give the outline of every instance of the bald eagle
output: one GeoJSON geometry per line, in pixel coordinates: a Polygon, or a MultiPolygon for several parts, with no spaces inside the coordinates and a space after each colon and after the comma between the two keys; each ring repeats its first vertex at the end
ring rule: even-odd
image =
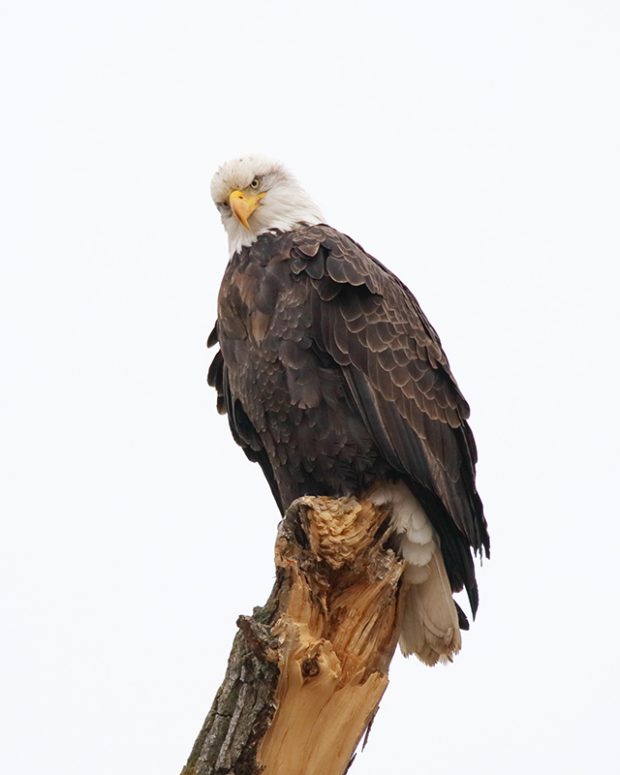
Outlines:
{"type": "Polygon", "coordinates": [[[438,337],[410,290],[391,272],[348,236],[325,224],[318,207],[284,166],[267,159],[251,156],[226,162],[214,175],[210,190],[228,236],[230,256],[219,291],[217,321],[207,343],[220,346],[209,369],[208,382],[216,388],[218,411],[227,414],[232,434],[249,459],[260,464],[281,513],[295,498],[305,495],[358,496],[391,506],[393,526],[405,564],[400,644],[404,655],[415,654],[428,665],[450,658],[461,648],[460,629],[468,629],[468,620],[451,595],[465,588],[474,617],[479,603],[472,552],[490,556],[487,525],[475,483],[476,446],[468,422],[469,408],[456,383],[438,337]]]}

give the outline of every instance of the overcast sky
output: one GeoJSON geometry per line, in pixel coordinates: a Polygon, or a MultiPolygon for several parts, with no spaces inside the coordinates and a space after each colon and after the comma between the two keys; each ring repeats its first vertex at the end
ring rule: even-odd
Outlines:
{"type": "Polygon", "coordinates": [[[319,203],[329,223],[349,233],[408,283],[439,333],[471,410],[480,455],[479,484],[491,530],[493,559],[480,570],[481,603],[478,618],[453,666],[430,669],[396,654],[388,688],[368,744],[351,773],[604,775],[618,772],[619,613],[618,396],[620,153],[620,13],[617,1],[410,2],[191,1],[3,2],[0,20],[0,520],[0,772],[16,775],[175,775],[184,763],[223,675],[238,615],[265,601],[271,587],[277,510],[259,469],[235,446],[205,378],[211,355],[205,348],[227,255],[225,235],[208,194],[210,177],[222,160],[250,151],[265,152],[287,163],[319,203]]]}

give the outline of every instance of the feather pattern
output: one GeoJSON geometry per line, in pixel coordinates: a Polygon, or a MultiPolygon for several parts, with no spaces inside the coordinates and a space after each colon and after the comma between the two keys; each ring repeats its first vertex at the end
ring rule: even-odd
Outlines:
{"type": "MultiPolygon", "coordinates": [[[[466,587],[474,614],[479,604],[471,550],[489,555],[489,540],[482,505],[475,486],[476,447],[468,424],[469,408],[456,383],[439,339],[412,294],[400,280],[350,238],[321,223],[288,231],[262,234],[253,244],[235,253],[228,264],[219,295],[217,324],[208,342],[221,344],[207,377],[218,393],[218,407],[227,412],[233,435],[249,457],[261,465],[281,509],[302,494],[361,493],[378,480],[404,480],[425,511],[437,536],[452,591],[466,587]]],[[[426,623],[423,597],[410,604],[426,623]]],[[[467,622],[459,608],[458,618],[462,628],[467,622]]]]}

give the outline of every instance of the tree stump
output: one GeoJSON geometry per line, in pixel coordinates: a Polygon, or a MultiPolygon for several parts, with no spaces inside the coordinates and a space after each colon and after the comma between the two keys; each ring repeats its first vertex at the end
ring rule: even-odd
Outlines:
{"type": "Polygon", "coordinates": [[[292,503],[279,527],[275,550],[276,582],[265,606],[255,609],[252,617],[240,616],[227,673],[181,775],[340,775],[347,771],[358,743],[371,724],[388,682],[387,673],[399,635],[398,589],[404,565],[391,546],[388,509],[351,498],[303,497],[292,503]]]}

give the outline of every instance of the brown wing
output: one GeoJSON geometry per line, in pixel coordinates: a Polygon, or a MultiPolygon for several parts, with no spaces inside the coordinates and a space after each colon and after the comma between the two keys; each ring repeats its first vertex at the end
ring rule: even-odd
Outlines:
{"type": "MultiPolygon", "coordinates": [[[[217,395],[217,409],[220,414],[226,414],[233,437],[236,442],[243,450],[250,461],[259,463],[268,482],[279,509],[283,513],[284,509],[274,474],[270,462],[257,433],[247,416],[240,402],[232,397],[228,384],[228,372],[220,349],[215,355],[209,367],[207,380],[208,384],[216,389],[217,395]]],[[[212,347],[218,343],[218,327],[216,323],[207,340],[207,346],[212,347]]]]}
{"type": "Polygon", "coordinates": [[[318,348],[322,349],[341,367],[354,403],[387,462],[410,481],[440,535],[445,560],[454,590],[466,586],[474,613],[477,606],[477,594],[470,545],[476,552],[489,554],[489,539],[481,501],[475,487],[476,446],[468,424],[469,408],[455,381],[437,335],[409,290],[396,277],[349,238],[323,225],[301,230],[294,235],[290,269],[294,274],[307,276],[311,290],[312,331],[318,348]]]}

